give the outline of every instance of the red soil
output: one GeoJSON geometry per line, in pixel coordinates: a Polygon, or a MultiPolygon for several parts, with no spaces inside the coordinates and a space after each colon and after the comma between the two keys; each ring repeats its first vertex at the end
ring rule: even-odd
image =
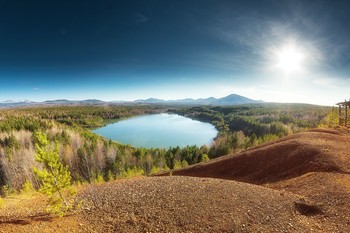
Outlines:
{"type": "Polygon", "coordinates": [[[204,164],[198,164],[185,169],[174,171],[172,175],[179,175],[201,177],[207,177],[234,180],[250,183],[259,184],[265,184],[293,178],[301,176],[310,172],[327,172],[346,173],[350,172],[350,137],[333,130],[326,130],[314,130],[295,134],[270,143],[265,144],[240,153],[221,157],[204,164]]]}
{"type": "Polygon", "coordinates": [[[79,198],[84,201],[83,207],[78,214],[59,219],[42,215],[43,198],[13,201],[5,198],[5,208],[0,209],[0,232],[350,232],[350,135],[345,131],[315,129],[307,132],[298,133],[264,145],[259,146],[243,152],[218,158],[204,164],[195,165],[185,169],[174,171],[171,177],[148,177],[114,181],[97,185],[90,185],[80,190],[79,198]]]}

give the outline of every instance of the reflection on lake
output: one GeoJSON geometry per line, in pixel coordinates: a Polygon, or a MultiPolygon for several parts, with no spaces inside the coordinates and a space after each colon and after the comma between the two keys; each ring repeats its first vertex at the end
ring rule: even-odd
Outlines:
{"type": "Polygon", "coordinates": [[[94,132],[105,137],[119,142],[125,144],[130,144],[137,147],[156,148],[167,148],[171,146],[174,147],[178,146],[183,147],[189,145],[195,145],[200,146],[205,144],[209,145],[217,134],[217,131],[213,125],[190,119],[182,116],[171,114],[166,114],[147,115],[134,117],[94,130],[94,132]]]}

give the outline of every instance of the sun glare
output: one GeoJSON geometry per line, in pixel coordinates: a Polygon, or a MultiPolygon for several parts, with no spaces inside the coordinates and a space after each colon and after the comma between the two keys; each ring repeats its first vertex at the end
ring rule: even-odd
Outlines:
{"type": "Polygon", "coordinates": [[[304,55],[298,48],[293,45],[289,45],[284,47],[279,51],[277,53],[277,67],[283,70],[287,73],[295,72],[296,71],[300,71],[302,68],[302,63],[304,59],[304,55]]]}

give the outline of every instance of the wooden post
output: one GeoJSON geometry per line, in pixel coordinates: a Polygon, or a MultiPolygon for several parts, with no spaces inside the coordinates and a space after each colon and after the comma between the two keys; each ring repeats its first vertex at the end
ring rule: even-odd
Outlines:
{"type": "Polygon", "coordinates": [[[347,127],[347,119],[348,115],[347,110],[347,103],[345,103],[345,127],[347,127]]]}
{"type": "Polygon", "coordinates": [[[341,125],[341,106],[339,103],[339,114],[338,118],[339,122],[339,125],[341,125]]]}

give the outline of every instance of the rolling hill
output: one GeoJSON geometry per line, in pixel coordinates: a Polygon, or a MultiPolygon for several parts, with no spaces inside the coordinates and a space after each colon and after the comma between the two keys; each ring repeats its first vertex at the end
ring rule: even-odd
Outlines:
{"type": "Polygon", "coordinates": [[[0,232],[25,232],[29,231],[52,232],[64,232],[68,231],[83,232],[245,232],[347,232],[350,224],[350,137],[347,131],[317,129],[299,133],[238,153],[214,159],[207,163],[197,164],[181,170],[175,170],[171,177],[167,172],[154,177],[141,177],[85,186],[80,189],[78,198],[84,202],[82,209],[76,214],[60,219],[41,215],[40,198],[17,200],[0,209],[0,232]],[[22,203],[20,209],[17,203],[22,203]],[[33,203],[36,207],[33,211],[33,203]]]}
{"type": "Polygon", "coordinates": [[[350,138],[336,131],[315,129],[314,131],[303,132],[288,136],[276,141],[271,142],[237,154],[224,156],[213,160],[211,162],[203,164],[197,164],[185,169],[174,171],[172,175],[181,175],[201,177],[207,177],[234,180],[256,184],[264,184],[298,177],[311,172],[328,172],[345,173],[350,172],[350,152],[349,148],[350,138]]]}

